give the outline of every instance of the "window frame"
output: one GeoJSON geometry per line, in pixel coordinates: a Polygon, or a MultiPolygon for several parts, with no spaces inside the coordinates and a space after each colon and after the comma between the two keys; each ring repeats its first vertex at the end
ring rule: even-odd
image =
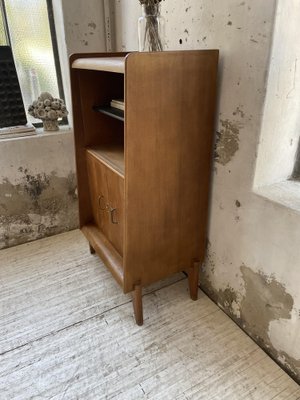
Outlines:
{"type": "Polygon", "coordinates": [[[293,180],[300,181],[300,135],[299,137],[298,146],[296,154],[294,167],[292,175],[292,177],[291,177],[293,180]]]}
{"type": "MultiPolygon", "coordinates": [[[[53,7],[53,4],[52,0],[45,0],[46,2],[50,32],[51,41],[55,67],[58,90],[60,99],[65,101],[65,97],[62,76],[58,47],[55,26],[53,7]]],[[[8,21],[7,17],[5,0],[0,0],[0,13],[2,13],[3,18],[4,30],[6,38],[7,45],[11,47],[13,52],[13,47],[11,41],[8,21]]],[[[68,117],[64,117],[58,122],[60,126],[61,125],[68,125],[68,117]]],[[[40,128],[43,126],[42,122],[34,122],[33,124],[36,128],[40,128]]],[[[27,109],[26,112],[27,115],[27,109]]]]}

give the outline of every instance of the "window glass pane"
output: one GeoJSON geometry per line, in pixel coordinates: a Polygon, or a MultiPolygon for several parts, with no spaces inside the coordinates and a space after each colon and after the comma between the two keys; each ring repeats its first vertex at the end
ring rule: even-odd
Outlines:
{"type": "Polygon", "coordinates": [[[7,44],[6,37],[5,33],[4,24],[1,7],[1,4],[0,7],[0,45],[5,45],[7,44]]]}
{"type": "MultiPolygon", "coordinates": [[[[41,92],[46,91],[51,93],[53,97],[59,97],[59,93],[53,51],[49,23],[47,5],[46,0],[5,0],[7,17],[14,57],[26,110],[33,100],[35,100],[41,92]]],[[[28,115],[28,120],[32,122],[40,122],[32,117],[28,115]]]]}

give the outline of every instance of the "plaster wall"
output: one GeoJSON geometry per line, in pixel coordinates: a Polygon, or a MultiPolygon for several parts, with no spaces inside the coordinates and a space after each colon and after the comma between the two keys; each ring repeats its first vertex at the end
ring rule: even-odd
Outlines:
{"type": "Polygon", "coordinates": [[[69,121],[72,127],[72,118],[71,95],[70,83],[69,62],[69,56],[73,53],[98,52],[106,51],[106,41],[104,19],[104,9],[103,0],[90,0],[86,2],[82,0],[57,0],[53,2],[53,7],[58,46],[59,55],[67,107],[70,110],[69,121]]]}
{"type": "MultiPolygon", "coordinates": [[[[298,1],[253,0],[249,1],[187,0],[183,1],[165,0],[162,4],[162,14],[166,20],[167,49],[203,49],[220,48],[219,99],[216,123],[216,137],[214,166],[208,238],[208,256],[201,272],[201,287],[248,333],[285,368],[300,381],[300,249],[300,216],[299,212],[256,194],[252,188],[256,169],[257,156],[260,146],[262,121],[271,136],[274,113],[265,106],[267,84],[269,93],[276,92],[276,85],[281,84],[280,92],[288,93],[294,80],[295,52],[299,41],[295,31],[299,18],[300,6],[298,1]],[[270,67],[275,69],[283,51],[286,56],[286,68],[277,79],[269,79],[271,53],[274,29],[276,38],[284,27],[288,41],[293,41],[291,49],[275,49],[270,67]]],[[[137,20],[140,13],[138,1],[126,0],[114,0],[117,50],[137,50],[137,20]]],[[[282,123],[281,134],[290,148],[290,139],[300,135],[289,130],[295,127],[297,117],[293,115],[290,120],[284,112],[284,120],[287,124],[286,129],[282,123]]],[[[276,121],[280,124],[282,115],[275,115],[276,121]]],[[[267,158],[260,168],[268,167],[267,158]]],[[[268,147],[263,152],[268,153],[268,147]]]]}
{"type": "Polygon", "coordinates": [[[1,167],[0,174],[0,248],[8,247],[76,228],[78,224],[75,168],[74,164],[72,132],[70,130],[57,133],[48,134],[42,133],[33,137],[0,140],[1,167]]]}
{"type": "Polygon", "coordinates": [[[67,51],[69,55],[73,53],[79,53],[105,51],[106,47],[106,41],[104,19],[104,8],[103,1],[95,0],[84,1],[80,0],[61,0],[64,19],[65,35],[67,46],[67,51]]]}

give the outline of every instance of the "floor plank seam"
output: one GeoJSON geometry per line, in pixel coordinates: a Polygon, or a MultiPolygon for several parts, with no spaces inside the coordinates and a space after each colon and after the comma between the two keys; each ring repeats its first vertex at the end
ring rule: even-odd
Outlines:
{"type": "MultiPolygon", "coordinates": [[[[75,322],[62,328],[37,338],[33,340],[16,347],[0,353],[0,357],[4,356],[9,353],[13,352],[29,345],[31,345],[36,342],[38,342],[48,337],[54,336],[61,332],[66,331],[69,329],[82,324],[86,322],[90,321],[95,318],[96,319],[105,315],[112,311],[130,303],[132,303],[132,299],[126,302],[119,304],[104,311],[100,313],[87,318],[80,321],[75,322]]],[[[160,287],[149,292],[144,294],[143,297],[145,297],[154,293],[161,290],[171,286],[186,279],[185,277],[177,281],[160,287]]]]}
{"type": "Polygon", "coordinates": [[[209,400],[300,400],[300,387],[246,334],[236,321],[211,299],[200,286],[198,302],[190,300],[187,277],[181,273],[143,289],[146,317],[144,327],[137,327],[134,321],[131,296],[120,292],[118,287],[99,259],[90,257],[80,231],[75,231],[59,238],[55,237],[46,239],[44,245],[34,244],[18,249],[1,259],[4,266],[0,271],[6,297],[2,294],[0,304],[5,307],[1,317],[0,398],[7,399],[82,399],[139,400],[144,399],[209,400]]]}
{"type": "Polygon", "coordinates": [[[100,313],[87,318],[80,321],[75,322],[62,328],[37,338],[14,348],[6,351],[2,353],[0,353],[0,357],[5,355],[9,353],[27,346],[27,345],[31,345],[36,342],[38,342],[48,337],[54,336],[61,332],[66,331],[69,329],[82,324],[91,320],[95,318],[95,319],[100,317],[104,315],[113,310],[128,304],[132,302],[132,300],[129,300],[129,301],[122,303],[111,308],[100,313]]]}

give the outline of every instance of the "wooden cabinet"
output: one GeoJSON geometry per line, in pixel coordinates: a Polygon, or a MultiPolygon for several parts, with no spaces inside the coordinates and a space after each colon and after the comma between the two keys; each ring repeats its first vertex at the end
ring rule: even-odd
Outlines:
{"type": "Polygon", "coordinates": [[[90,243],[91,250],[97,252],[122,288],[125,293],[133,291],[133,302],[136,322],[142,325],[142,287],[180,271],[187,271],[189,278],[190,294],[193,299],[197,298],[198,273],[205,254],[208,204],[215,106],[218,54],[217,50],[144,53],[74,54],[70,59],[76,157],[77,166],[80,219],[80,227],[90,243]],[[110,108],[111,99],[125,99],[125,113],[110,108]]]}

